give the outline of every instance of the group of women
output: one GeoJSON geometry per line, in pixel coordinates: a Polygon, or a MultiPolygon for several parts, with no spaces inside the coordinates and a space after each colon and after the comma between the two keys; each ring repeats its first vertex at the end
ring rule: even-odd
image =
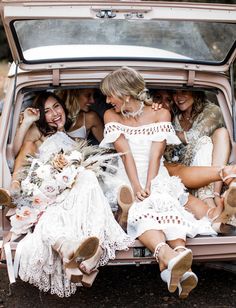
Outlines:
{"type": "MultiPolygon", "coordinates": [[[[108,74],[101,82],[101,91],[106,97],[106,102],[113,107],[106,111],[104,117],[105,128],[102,140],[102,124],[95,114],[87,109],[93,102],[92,94],[80,106],[80,112],[75,108],[75,104],[67,93],[57,93],[46,92],[38,94],[31,109],[27,109],[17,134],[18,142],[15,147],[16,158],[11,190],[17,192],[14,201],[22,212],[22,200],[19,196],[29,188],[27,175],[21,184],[18,176],[27,154],[39,154],[31,162],[31,168],[36,168],[39,164],[43,166],[57,154],[62,155],[56,165],[50,166],[50,174],[64,173],[63,180],[69,180],[64,171],[68,164],[64,157],[73,157],[73,163],[78,160],[77,140],[71,138],[86,138],[89,129],[100,142],[100,148],[114,148],[118,154],[118,165],[110,165],[103,173],[103,181],[110,192],[119,192],[118,198],[120,206],[129,209],[126,234],[115,219],[108,202],[96,176],[96,172],[82,164],[76,170],[76,175],[66,189],[55,194],[50,184],[49,176],[44,177],[48,204],[38,216],[33,228],[22,240],[19,261],[19,274],[22,280],[30,282],[44,291],[48,291],[61,297],[73,294],[80,285],[91,286],[97,274],[99,265],[105,265],[109,259],[115,258],[115,251],[129,248],[136,237],[152,252],[159,265],[162,280],[167,283],[168,291],[175,292],[178,288],[179,298],[185,298],[196,287],[198,280],[196,274],[190,271],[193,257],[191,250],[185,247],[186,237],[193,237],[198,234],[211,235],[216,233],[212,227],[212,221],[217,219],[221,222],[222,213],[226,215],[226,210],[235,206],[235,190],[236,165],[222,167],[222,163],[204,167],[166,163],[163,158],[167,145],[189,144],[192,135],[187,136],[183,121],[177,116],[183,131],[174,129],[170,112],[167,108],[154,109],[144,80],[140,73],[131,68],[123,67],[108,74]],[[229,187],[224,196],[224,206],[221,200],[213,206],[188,193],[185,187],[195,189],[221,180],[229,187]],[[111,187],[116,184],[118,189],[111,187]]],[[[95,157],[97,163],[89,165],[100,165],[111,156],[97,149],[95,157]]],[[[0,193],[5,202],[11,205],[12,199],[3,188],[0,193]]],[[[37,196],[38,189],[43,185],[36,177],[32,195],[37,196]]],[[[78,101],[92,91],[87,89],[75,93],[78,101]]],[[[181,109],[186,104],[183,99],[175,99],[181,109]]],[[[197,114],[190,112],[191,122],[198,118],[197,114]]],[[[34,169],[29,172],[30,176],[37,174],[38,170],[34,169]]],[[[194,127],[189,123],[188,128],[194,127]]]]}

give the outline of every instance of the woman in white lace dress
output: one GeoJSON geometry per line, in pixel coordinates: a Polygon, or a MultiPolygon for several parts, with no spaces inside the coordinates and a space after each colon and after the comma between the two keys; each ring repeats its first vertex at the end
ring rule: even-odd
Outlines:
{"type": "MultiPolygon", "coordinates": [[[[130,68],[124,67],[109,74],[101,83],[101,90],[107,97],[107,103],[111,104],[114,108],[107,111],[104,118],[105,124],[104,139],[99,146],[109,147],[113,144],[117,152],[124,153],[118,167],[118,178],[123,178],[123,183],[131,185],[136,200],[129,210],[128,221],[128,234],[138,239],[153,252],[159,265],[162,279],[167,282],[169,291],[173,292],[179,287],[179,296],[183,298],[188,296],[189,292],[197,285],[197,276],[190,271],[192,260],[192,252],[185,247],[186,236],[193,237],[199,234],[215,234],[207,218],[196,220],[184,207],[188,202],[188,193],[178,177],[170,177],[167,170],[163,164],[163,155],[166,144],[179,144],[180,142],[172,126],[170,114],[166,109],[162,109],[158,112],[153,112],[151,106],[152,102],[148,97],[143,78],[138,72],[130,68]]],[[[200,211],[207,212],[206,205],[196,198],[194,201],[200,211]]]]}
{"type": "Polygon", "coordinates": [[[41,290],[48,291],[61,297],[69,296],[75,292],[78,285],[91,286],[97,272],[97,267],[106,264],[109,259],[114,259],[116,250],[127,249],[133,242],[129,236],[123,231],[114,218],[109,205],[100,187],[93,167],[86,169],[86,165],[95,166],[90,162],[103,161],[102,153],[95,151],[95,156],[89,155],[94,149],[88,146],[82,146],[78,151],[78,144],[63,132],[70,124],[66,116],[67,112],[63,103],[54,94],[45,92],[39,95],[36,100],[34,106],[40,110],[40,118],[36,123],[41,133],[41,138],[26,144],[16,162],[16,169],[12,178],[16,180],[16,171],[20,169],[26,153],[38,154],[31,162],[31,167],[26,170],[28,174],[21,182],[21,194],[15,201],[17,205],[16,215],[11,217],[12,231],[14,235],[18,236],[23,233],[28,233],[19,244],[16,252],[15,261],[19,263],[19,275],[21,279],[35,285],[41,290]],[[30,226],[35,226],[32,232],[30,226]]]}

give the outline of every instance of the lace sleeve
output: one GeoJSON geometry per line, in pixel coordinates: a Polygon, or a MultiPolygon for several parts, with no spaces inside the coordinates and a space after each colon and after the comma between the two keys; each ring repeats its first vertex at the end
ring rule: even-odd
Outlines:
{"type": "Polygon", "coordinates": [[[127,126],[120,123],[114,122],[110,122],[105,125],[104,134],[104,139],[100,142],[100,147],[107,147],[112,148],[114,143],[119,137],[122,133],[127,139],[134,139],[138,141],[138,142],[142,142],[145,137],[145,141],[155,141],[160,142],[166,140],[167,144],[179,144],[181,143],[175,132],[174,128],[170,122],[164,122],[152,123],[144,125],[137,127],[127,126]]]}
{"type": "Polygon", "coordinates": [[[100,142],[99,147],[110,148],[114,148],[113,143],[118,139],[122,132],[122,131],[121,127],[119,123],[111,122],[106,124],[105,123],[104,134],[104,139],[100,142]]]}
{"type": "Polygon", "coordinates": [[[217,128],[224,127],[224,123],[223,116],[219,107],[216,105],[212,103],[207,103],[204,109],[201,114],[199,114],[197,118],[195,120],[192,127],[189,131],[185,132],[186,140],[190,143],[196,141],[203,136],[211,136],[217,128]]]}

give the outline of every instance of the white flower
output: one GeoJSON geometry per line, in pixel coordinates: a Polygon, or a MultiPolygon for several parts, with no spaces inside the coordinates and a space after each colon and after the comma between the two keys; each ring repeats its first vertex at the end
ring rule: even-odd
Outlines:
{"type": "Polygon", "coordinates": [[[52,170],[50,169],[52,169],[50,165],[46,164],[44,165],[42,165],[38,167],[35,171],[36,174],[39,178],[44,179],[51,179],[52,170]]]}
{"type": "Polygon", "coordinates": [[[55,175],[55,178],[59,187],[59,189],[71,188],[71,187],[75,181],[75,179],[77,175],[78,172],[76,167],[73,165],[66,167],[59,173],[55,175]]]}
{"type": "Polygon", "coordinates": [[[47,180],[42,182],[41,187],[40,185],[39,189],[43,194],[49,198],[55,198],[59,193],[58,185],[57,181],[52,179],[53,180],[47,180]]]}
{"type": "Polygon", "coordinates": [[[33,192],[36,188],[37,190],[37,185],[30,182],[30,178],[27,178],[21,182],[21,187],[25,194],[26,195],[30,196],[33,192]]]}
{"type": "Polygon", "coordinates": [[[79,162],[81,161],[83,156],[82,153],[76,150],[73,150],[68,156],[69,160],[72,161],[79,161],[79,162]]]}
{"type": "Polygon", "coordinates": [[[34,191],[33,193],[32,200],[32,205],[37,208],[43,211],[45,210],[47,206],[54,202],[55,195],[53,199],[51,196],[48,196],[45,194],[37,187],[34,191]]]}
{"type": "Polygon", "coordinates": [[[179,161],[179,157],[175,155],[175,156],[172,157],[172,161],[175,162],[179,161]]]}
{"type": "Polygon", "coordinates": [[[37,221],[38,220],[38,216],[40,213],[40,211],[38,209],[30,208],[26,206],[24,206],[20,209],[16,209],[16,214],[12,216],[11,215],[10,221],[11,219],[11,227],[12,225],[11,231],[17,235],[23,234],[27,233],[30,227],[34,225],[37,221]]]}

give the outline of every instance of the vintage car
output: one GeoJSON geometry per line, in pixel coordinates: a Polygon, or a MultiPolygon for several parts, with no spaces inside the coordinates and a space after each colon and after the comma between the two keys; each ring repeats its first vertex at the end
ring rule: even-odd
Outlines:
{"type": "MultiPolygon", "coordinates": [[[[0,4],[1,16],[12,53],[13,61],[8,76],[8,85],[0,122],[0,187],[9,188],[14,160],[13,145],[22,105],[28,95],[39,90],[50,90],[84,88],[99,88],[100,80],[111,71],[124,65],[132,67],[140,71],[150,89],[184,89],[205,91],[208,97],[221,108],[230,137],[232,149],[229,163],[236,163],[236,124],[235,83],[236,71],[234,62],[236,58],[236,5],[147,1],[132,1],[128,0],[118,1],[77,1],[61,0],[57,1],[43,0],[2,0],[0,4]]],[[[202,236],[187,240],[187,245],[192,249],[195,261],[232,261],[236,259],[236,236],[232,235],[202,236]]],[[[118,252],[115,260],[110,261],[109,265],[137,264],[148,264],[155,261],[148,250],[137,240],[135,246],[128,251],[118,252]]],[[[8,241],[10,227],[8,209],[0,205],[0,237],[2,244],[8,241]]],[[[1,267],[6,267],[4,250],[3,248],[1,267]]],[[[16,250],[17,242],[11,242],[12,251],[16,250]]]]}

